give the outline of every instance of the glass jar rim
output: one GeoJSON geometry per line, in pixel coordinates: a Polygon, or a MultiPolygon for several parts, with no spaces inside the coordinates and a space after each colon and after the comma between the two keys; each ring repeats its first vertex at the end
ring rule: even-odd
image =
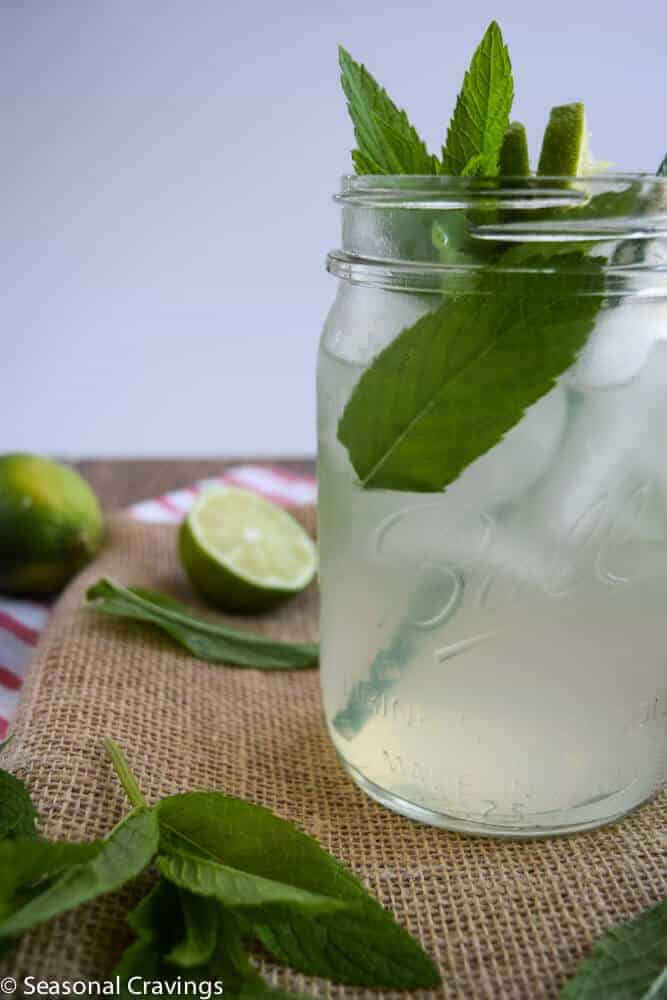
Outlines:
{"type": "Polygon", "coordinates": [[[667,213],[667,177],[649,173],[609,172],[582,176],[548,175],[477,177],[465,177],[450,175],[420,175],[398,174],[394,175],[344,174],[341,178],[341,189],[333,198],[337,202],[368,207],[389,207],[420,210],[429,209],[459,209],[478,206],[488,198],[492,197],[495,207],[516,209],[569,208],[583,207],[596,195],[622,190],[633,184],[646,195],[652,192],[659,196],[667,213]]]}
{"type": "MultiPolygon", "coordinates": [[[[410,290],[438,290],[444,281],[464,284],[487,265],[488,256],[484,250],[478,260],[470,242],[490,250],[524,243],[526,254],[493,261],[497,273],[543,274],[551,269],[546,258],[559,251],[554,244],[584,253],[575,270],[600,268],[600,255],[608,259],[601,265],[606,277],[606,292],[667,296],[667,177],[638,173],[602,173],[576,177],[455,177],[444,175],[343,175],[340,193],[334,199],[342,205],[343,239],[342,248],[328,253],[327,270],[346,281],[410,290]],[[414,232],[431,233],[437,228],[448,239],[447,219],[452,219],[455,236],[461,229],[460,218],[465,218],[467,248],[461,253],[440,255],[432,246],[433,238],[413,240],[414,232]]],[[[564,273],[567,262],[562,256],[556,273],[564,273]]]]}

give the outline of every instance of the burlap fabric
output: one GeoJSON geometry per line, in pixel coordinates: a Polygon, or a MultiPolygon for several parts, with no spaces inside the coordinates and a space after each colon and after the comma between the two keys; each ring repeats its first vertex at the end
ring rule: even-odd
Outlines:
{"type": "MultiPolygon", "coordinates": [[[[148,629],[81,610],[86,586],[102,574],[124,583],[148,585],[193,600],[179,569],[173,527],[140,525],[120,518],[112,524],[109,543],[97,561],[64,593],[38,648],[21,704],[13,741],[2,762],[26,780],[41,812],[41,831],[48,836],[87,839],[103,835],[128,806],[101,748],[105,734],[117,738],[125,749],[149,800],[182,790],[217,789],[261,803],[296,821],[350,867],[438,961],[444,978],[441,991],[411,995],[456,998],[553,998],[600,933],[667,896],[667,796],[665,792],[621,823],[592,833],[547,841],[507,842],[471,838],[422,826],[387,811],[366,797],[344,773],[328,740],[321,712],[317,672],[265,673],[204,664],[186,656],[148,629]]],[[[54,979],[97,978],[109,973],[128,939],[124,914],[138,887],[96,901],[27,935],[1,972],[21,977],[30,974],[54,979]]],[[[314,588],[273,615],[249,623],[258,630],[284,639],[314,639],[318,596],[314,588]]],[[[406,994],[357,991],[273,971],[272,980],[323,997],[392,997],[406,994]]],[[[313,526],[313,511],[305,511],[302,518],[313,526]]]]}

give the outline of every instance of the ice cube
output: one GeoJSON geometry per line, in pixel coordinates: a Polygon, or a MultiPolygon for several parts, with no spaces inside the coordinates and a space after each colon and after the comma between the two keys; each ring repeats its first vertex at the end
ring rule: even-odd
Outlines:
{"type": "Polygon", "coordinates": [[[607,306],[600,311],[594,329],[571,374],[571,384],[578,389],[608,388],[626,383],[642,370],[654,345],[661,339],[667,338],[667,304],[648,297],[638,296],[613,306],[607,306]]]}

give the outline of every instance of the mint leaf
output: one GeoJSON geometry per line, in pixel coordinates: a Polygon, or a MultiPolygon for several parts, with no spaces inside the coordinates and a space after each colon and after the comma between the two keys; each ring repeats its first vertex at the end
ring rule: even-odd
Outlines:
{"type": "Polygon", "coordinates": [[[276,641],[242,631],[193,615],[186,606],[162,594],[137,587],[126,588],[107,579],[101,579],[87,590],[88,601],[95,610],[111,615],[147,623],[157,627],[199,659],[236,666],[270,670],[311,668],[316,666],[318,661],[318,646],[313,643],[289,643],[276,641]]]}
{"type": "Polygon", "coordinates": [[[666,154],[657,172],[657,176],[667,176],[667,154],[666,154]]]}
{"type": "Polygon", "coordinates": [[[509,119],[514,93],[510,58],[498,24],[494,21],[489,26],[473,57],[465,77],[447,133],[446,143],[442,151],[442,172],[451,175],[476,175],[493,176],[498,173],[499,156],[509,119]]]}
{"type": "Polygon", "coordinates": [[[0,840],[9,837],[25,837],[36,836],[35,819],[38,813],[23,782],[9,773],[0,769],[0,840]]]}
{"type": "Polygon", "coordinates": [[[561,994],[562,1000],[643,1000],[664,1000],[667,996],[667,901],[663,901],[628,923],[614,927],[597,943],[591,956],[580,965],[574,978],[566,985],[561,994]]]}
{"type": "MultiPolygon", "coordinates": [[[[249,933],[256,937],[279,959],[301,971],[359,985],[385,985],[400,988],[435,985],[441,980],[434,964],[412,937],[372,898],[354,876],[312,838],[264,808],[222,794],[194,792],[161,800],[158,816],[163,833],[162,850],[167,854],[171,844],[187,844],[203,858],[215,859],[238,870],[348,904],[345,909],[329,914],[273,900],[271,906],[239,908],[249,933]]],[[[189,889],[201,891],[196,881],[188,882],[189,889]]],[[[206,870],[203,866],[199,875],[205,878],[206,870]]]]}
{"type": "Polygon", "coordinates": [[[257,920],[254,928],[261,943],[279,960],[306,974],[321,976],[352,985],[389,987],[400,989],[428,988],[437,986],[441,980],[436,966],[413,938],[376,904],[359,907],[358,911],[345,911],[336,916],[321,915],[309,921],[294,913],[266,913],[263,920],[257,920]]]}
{"type": "Polygon", "coordinates": [[[183,936],[167,955],[168,960],[174,964],[187,968],[195,967],[207,963],[211,958],[215,950],[218,934],[218,908],[212,899],[203,898],[181,889],[177,889],[179,903],[183,919],[183,936]]]}
{"type": "Polygon", "coordinates": [[[210,900],[181,891],[168,882],[160,881],[128,916],[128,921],[138,938],[126,949],[114,972],[123,986],[120,996],[128,1000],[133,995],[128,988],[128,982],[134,975],[164,984],[164,995],[172,995],[183,979],[217,984],[227,998],[291,996],[270,989],[244,952],[240,924],[233,915],[210,900]]]}
{"type": "Polygon", "coordinates": [[[398,108],[363,65],[357,63],[343,47],[339,47],[339,60],[341,71],[341,83],[348,102],[347,107],[353,123],[358,148],[351,153],[357,174],[437,174],[437,159],[429,154],[425,145],[403,111],[398,108]]]}
{"type": "Polygon", "coordinates": [[[3,877],[14,880],[12,897],[3,900],[5,916],[0,920],[0,938],[15,936],[87,901],[118,888],[141,872],[151,859],[157,847],[158,835],[157,819],[154,811],[138,810],[132,813],[103,840],[91,845],[62,844],[45,841],[5,841],[0,844],[0,867],[3,877]],[[3,858],[9,864],[11,856],[22,872],[22,879],[29,879],[31,884],[49,878],[44,887],[22,903],[20,889],[14,874],[4,872],[3,858]],[[57,867],[60,873],[51,881],[57,867]]]}
{"type": "Polygon", "coordinates": [[[495,445],[521,418],[526,408],[543,396],[573,362],[592,329],[605,283],[599,262],[574,253],[536,259],[541,272],[507,276],[489,267],[480,272],[474,300],[470,294],[446,299],[441,306],[401,332],[374,360],[354,389],[338,424],[338,438],[347,450],[362,487],[426,492],[441,490],[456,479],[466,466],[495,445]]]}
{"type": "Polygon", "coordinates": [[[158,855],[156,865],[162,876],[181,888],[205,897],[213,898],[230,908],[241,907],[263,907],[282,904],[293,909],[309,911],[338,910],[342,906],[338,900],[304,890],[289,884],[264,878],[203,857],[186,849],[173,840],[168,840],[166,853],[158,855]]]}

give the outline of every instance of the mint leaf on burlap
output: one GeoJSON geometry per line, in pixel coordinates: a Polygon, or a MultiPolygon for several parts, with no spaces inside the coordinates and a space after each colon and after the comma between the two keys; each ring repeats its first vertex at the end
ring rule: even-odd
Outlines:
{"type": "MultiPolygon", "coordinates": [[[[348,905],[336,912],[327,913],[325,908],[290,903],[289,897],[283,903],[276,897],[266,899],[271,905],[253,906],[250,897],[238,910],[252,933],[276,958],[298,970],[354,984],[409,988],[434,985],[441,981],[436,967],[420,946],[369,894],[354,876],[312,838],[263,807],[217,793],[196,792],[164,799],[158,808],[162,832],[161,850],[168,854],[175,845],[190,845],[204,858],[220,860],[230,867],[348,905]]],[[[203,863],[197,878],[187,882],[190,891],[210,891],[212,881],[206,890],[208,869],[203,863]]],[[[160,858],[158,864],[164,874],[174,874],[160,858]]],[[[230,898],[217,897],[233,908],[230,898]]]]}
{"type": "Polygon", "coordinates": [[[513,101],[514,90],[510,58],[499,25],[493,20],[473,56],[465,77],[448,130],[445,144],[442,150],[442,172],[451,175],[471,175],[494,176],[498,173],[499,157],[505,134],[509,124],[509,117],[513,101]]]}
{"type": "Polygon", "coordinates": [[[34,840],[5,840],[0,845],[0,938],[14,937],[35,926],[96,897],[119,888],[142,871],[154,855],[158,842],[157,816],[153,810],[134,810],[103,840],[90,844],[73,844],[34,840]]]}
{"type": "Polygon", "coordinates": [[[271,990],[250,960],[244,949],[240,924],[234,916],[214,902],[180,890],[162,879],[140,902],[128,916],[128,921],[137,939],[126,949],[114,971],[121,981],[121,998],[127,1000],[134,995],[128,988],[129,980],[134,976],[165,984],[165,996],[175,992],[177,984],[185,979],[216,984],[227,998],[295,996],[271,990]]]}
{"type": "Polygon", "coordinates": [[[590,957],[580,965],[574,978],[566,984],[561,994],[562,1000],[665,1000],[667,996],[667,901],[663,901],[628,923],[614,927],[596,944],[590,957]]]}
{"type": "Polygon", "coordinates": [[[215,899],[229,908],[286,906],[294,910],[309,912],[340,910],[342,905],[338,900],[316,893],[307,891],[286,883],[276,881],[225,865],[187,850],[184,845],[170,839],[165,853],[158,856],[156,864],[161,875],[179,887],[207,898],[215,899]]]}
{"type": "Polygon", "coordinates": [[[167,958],[170,962],[185,968],[191,968],[207,963],[214,954],[218,937],[218,917],[219,909],[214,899],[202,897],[175,887],[183,921],[183,928],[181,937],[168,953],[167,958]]]}
{"type": "Polygon", "coordinates": [[[0,769],[0,840],[9,837],[27,837],[36,836],[35,820],[37,812],[25,785],[22,781],[6,771],[0,769]]]}
{"type": "Polygon", "coordinates": [[[339,47],[339,58],[342,85],[347,101],[348,110],[353,123],[358,148],[351,153],[357,174],[437,174],[437,159],[431,155],[404,111],[400,110],[364,66],[356,62],[343,47],[339,47]]]}
{"type": "Polygon", "coordinates": [[[184,605],[163,594],[138,587],[124,587],[108,579],[101,579],[89,588],[86,595],[90,606],[95,610],[110,615],[142,622],[155,626],[199,659],[236,666],[272,670],[286,670],[310,668],[318,666],[318,644],[279,642],[229,627],[195,615],[184,605]]]}
{"type": "MultiPolygon", "coordinates": [[[[435,985],[441,980],[436,967],[420,946],[366,891],[356,878],[309,836],[265,808],[218,792],[194,792],[166,797],[155,807],[160,833],[156,866],[163,880],[129,917],[137,938],[124,955],[117,972],[124,979],[144,965],[157,977],[169,982],[178,963],[212,981],[222,979],[226,995],[238,997],[274,996],[245,954],[242,942],[258,939],[278,959],[299,970],[355,984],[404,988],[435,985]],[[208,924],[216,924],[217,943],[212,951],[208,924]],[[164,913],[178,911],[176,917],[165,926],[164,913]],[[211,919],[211,905],[217,906],[217,918],[211,919]]],[[[144,805],[144,796],[118,744],[107,738],[104,745],[125,790],[135,809],[144,805]]]]}
{"type": "Polygon", "coordinates": [[[548,392],[574,361],[589,336],[601,303],[604,281],[600,262],[577,253],[535,258],[533,265],[540,270],[530,274],[531,259],[524,263],[528,273],[514,272],[510,277],[491,266],[480,271],[474,294],[453,296],[400,333],[373,361],[353,390],[338,424],[338,439],[346,447],[361,487],[428,492],[443,490],[470,463],[493,447],[521,418],[527,408],[548,392]]]}

